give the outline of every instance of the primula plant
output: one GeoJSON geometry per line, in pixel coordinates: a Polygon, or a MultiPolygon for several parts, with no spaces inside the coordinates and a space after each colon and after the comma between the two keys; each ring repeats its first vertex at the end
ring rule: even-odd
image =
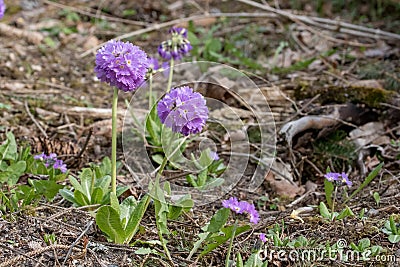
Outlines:
{"type": "Polygon", "coordinates": [[[229,245],[225,261],[225,267],[231,266],[230,255],[232,250],[233,242],[236,236],[251,229],[251,225],[245,221],[249,221],[253,225],[257,225],[260,219],[259,214],[254,205],[246,201],[239,201],[236,197],[232,197],[221,202],[223,207],[217,211],[206,226],[202,228],[203,232],[198,234],[199,240],[194,245],[189,255],[188,259],[190,259],[199,248],[203,246],[203,250],[200,254],[200,256],[204,256],[229,240],[229,245]],[[235,218],[233,225],[226,226],[227,222],[232,211],[235,218]]]}

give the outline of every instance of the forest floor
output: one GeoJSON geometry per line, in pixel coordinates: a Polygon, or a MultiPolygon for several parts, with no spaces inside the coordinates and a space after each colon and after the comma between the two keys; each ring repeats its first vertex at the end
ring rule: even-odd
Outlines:
{"type": "MultiPolygon", "coordinates": [[[[105,42],[121,36],[146,50],[149,55],[156,55],[158,45],[166,38],[171,25],[189,28],[193,49],[185,62],[212,61],[226,64],[242,71],[254,82],[254,88],[240,86],[233,76],[222,77],[222,83],[227,86],[236,84],[240,102],[233,94],[209,85],[204,88],[204,94],[234,107],[245,124],[244,128],[250,139],[253,120],[246,105],[267,112],[274,118],[274,161],[257,188],[249,191],[249,182],[263,155],[251,149],[252,155],[241,179],[221,199],[202,206],[195,206],[178,219],[169,221],[170,236],[166,237],[175,266],[224,266],[228,242],[202,257],[197,253],[189,260],[188,255],[201,230],[221,204],[221,200],[234,196],[254,203],[260,214],[261,221],[250,230],[240,234],[233,245],[233,255],[239,252],[246,260],[256,247],[263,246],[265,251],[290,250],[296,241],[304,248],[331,247],[341,241],[347,251],[356,251],[360,241],[369,239],[370,245],[357,249],[361,252],[380,245],[380,252],[366,259],[343,259],[324,257],[318,260],[318,266],[398,266],[400,262],[400,13],[400,5],[389,1],[354,1],[350,4],[334,1],[316,6],[309,1],[266,1],[270,6],[250,1],[146,1],[142,0],[130,1],[6,1],[7,11],[0,23],[0,141],[5,140],[7,132],[12,131],[21,146],[29,144],[33,154],[56,153],[67,163],[71,175],[77,177],[80,169],[111,155],[111,87],[97,80],[94,70],[95,51],[105,42]],[[335,207],[339,212],[347,206],[354,214],[343,219],[330,220],[320,215],[320,202],[325,202],[324,181],[327,168],[338,173],[346,172],[353,184],[350,188],[340,187],[335,207]],[[391,215],[398,230],[398,242],[391,242],[383,230],[391,215]],[[344,204],[345,199],[355,191],[382,161],[382,166],[374,179],[344,204]],[[253,97],[255,89],[265,97],[267,104],[253,97]],[[268,241],[262,245],[258,238],[258,233],[267,233],[268,241]]],[[[0,266],[172,266],[171,262],[163,257],[163,248],[159,245],[154,213],[151,204],[131,245],[118,245],[108,242],[95,223],[90,211],[73,207],[58,194],[51,203],[44,201],[12,213],[0,213],[0,266]],[[49,242],[48,236],[54,236],[55,242],[49,242]],[[138,248],[150,248],[144,253],[138,248]]],[[[126,166],[120,138],[117,157],[121,163],[117,182],[131,187],[122,197],[132,195],[139,198],[143,192],[126,166]]],[[[209,129],[208,133],[216,143],[222,159],[229,165],[227,137],[216,129],[209,129]]],[[[274,255],[268,258],[269,266],[313,265],[313,261],[298,263],[274,255]]],[[[131,93],[119,94],[120,122],[122,126],[126,102],[136,97],[131,93]]],[[[182,80],[198,79],[197,73],[186,70],[176,75],[182,80]]],[[[227,115],[222,110],[215,117],[227,115]]],[[[27,183],[26,177],[18,183],[27,183]]]]}

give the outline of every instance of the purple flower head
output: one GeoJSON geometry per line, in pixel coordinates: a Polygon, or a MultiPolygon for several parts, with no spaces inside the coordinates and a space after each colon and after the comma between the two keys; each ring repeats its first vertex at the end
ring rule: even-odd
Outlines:
{"type": "Polygon", "coordinates": [[[341,181],[342,183],[348,185],[346,186],[350,187],[352,186],[352,182],[351,182],[346,174],[347,173],[342,172],[341,177],[341,181]]]}
{"type": "Polygon", "coordinates": [[[62,173],[66,173],[67,172],[67,168],[66,164],[64,164],[62,160],[58,160],[57,158],[57,154],[53,153],[52,153],[48,156],[44,153],[42,153],[33,157],[35,158],[33,159],[43,161],[44,164],[46,168],[52,167],[55,169],[59,169],[62,173]]]}
{"type": "Polygon", "coordinates": [[[206,105],[206,101],[202,95],[197,92],[193,92],[193,89],[187,86],[183,86],[172,90],[164,96],[165,97],[158,102],[157,109],[158,115],[162,123],[177,133],[180,133],[186,136],[190,134],[195,134],[201,132],[208,118],[208,109],[206,105]]]}
{"type": "Polygon", "coordinates": [[[6,8],[6,6],[3,0],[0,0],[0,19],[2,19],[4,15],[6,8]]]}
{"type": "Polygon", "coordinates": [[[340,174],[338,173],[328,172],[330,173],[325,174],[324,176],[327,180],[331,182],[339,180],[339,178],[340,174]]]}
{"type": "Polygon", "coordinates": [[[47,157],[43,151],[41,154],[37,155],[34,156],[34,159],[37,160],[41,160],[42,161],[47,158],[47,157]]]}
{"type": "Polygon", "coordinates": [[[259,238],[264,244],[267,240],[266,235],[264,233],[260,233],[262,234],[259,234],[259,238]]]}
{"type": "Polygon", "coordinates": [[[215,160],[219,160],[220,159],[217,153],[218,152],[212,151],[210,151],[210,155],[211,159],[215,160]]]}
{"type": "Polygon", "coordinates": [[[143,82],[150,63],[146,53],[138,47],[129,42],[111,40],[97,51],[95,71],[99,79],[126,92],[135,90],[143,82]]]}
{"type": "Polygon", "coordinates": [[[177,27],[172,27],[169,31],[172,35],[171,39],[163,42],[159,45],[158,50],[159,55],[163,58],[169,61],[172,57],[175,61],[181,59],[184,55],[188,54],[192,47],[187,37],[187,30],[183,28],[177,27]]]}
{"type": "Polygon", "coordinates": [[[227,200],[224,200],[222,203],[223,207],[231,209],[233,211],[238,214],[242,214],[245,210],[245,206],[243,205],[243,201],[240,201],[240,203],[236,197],[232,197],[227,200]]]}
{"type": "Polygon", "coordinates": [[[222,201],[222,203],[223,207],[228,208],[235,212],[235,213],[240,214],[247,213],[250,217],[249,221],[254,224],[257,224],[259,221],[259,215],[254,205],[249,203],[245,201],[239,201],[236,197],[232,197],[227,200],[222,201]]]}
{"type": "Polygon", "coordinates": [[[173,35],[180,35],[185,38],[187,38],[187,30],[185,28],[179,27],[173,27],[168,31],[173,35]]]}
{"type": "Polygon", "coordinates": [[[56,161],[53,166],[54,169],[59,169],[62,173],[66,173],[67,171],[66,163],[65,165],[62,160],[56,160],[56,161]]]}

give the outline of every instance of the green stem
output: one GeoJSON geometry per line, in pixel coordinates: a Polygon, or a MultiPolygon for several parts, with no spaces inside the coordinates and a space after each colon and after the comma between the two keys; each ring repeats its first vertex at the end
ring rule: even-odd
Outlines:
{"type": "Polygon", "coordinates": [[[236,219],[234,224],[232,234],[229,245],[228,249],[225,263],[225,267],[229,267],[229,260],[233,244],[233,241],[235,237],[235,235],[237,228],[237,224],[238,220],[236,219]]]}
{"type": "Polygon", "coordinates": [[[331,221],[335,220],[334,219],[334,213],[335,203],[337,191],[337,186],[335,186],[334,195],[333,201],[332,201],[331,216],[331,221]]]}
{"type": "Polygon", "coordinates": [[[150,73],[149,78],[149,111],[151,111],[153,104],[152,89],[152,79],[153,81],[152,76],[153,76],[152,73],[150,73]]]}
{"type": "Polygon", "coordinates": [[[171,58],[170,63],[169,75],[167,87],[167,91],[166,92],[168,93],[170,91],[172,83],[173,72],[174,64],[174,60],[175,59],[171,58]]]}
{"type": "Polygon", "coordinates": [[[111,172],[112,178],[112,191],[115,195],[116,193],[116,160],[117,140],[117,115],[118,95],[118,89],[115,87],[114,89],[112,105],[112,149],[111,153],[112,173],[111,172]]]}

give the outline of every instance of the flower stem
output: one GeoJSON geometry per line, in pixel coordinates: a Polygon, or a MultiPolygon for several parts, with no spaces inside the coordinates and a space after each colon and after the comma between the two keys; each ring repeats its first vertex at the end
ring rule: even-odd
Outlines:
{"type": "Polygon", "coordinates": [[[332,203],[331,214],[331,221],[333,221],[335,217],[334,214],[335,203],[337,191],[337,186],[335,186],[334,195],[332,203]]]}
{"type": "Polygon", "coordinates": [[[233,229],[229,245],[228,249],[225,263],[225,267],[229,267],[230,266],[229,264],[229,260],[233,244],[233,241],[235,237],[235,235],[237,228],[237,224],[238,220],[236,218],[234,225],[233,224],[233,229]]]}
{"type": "Polygon", "coordinates": [[[172,57],[170,60],[169,78],[168,79],[167,90],[166,92],[168,93],[170,91],[172,83],[173,72],[174,64],[174,60],[172,57]]]}
{"type": "Polygon", "coordinates": [[[150,73],[149,78],[149,111],[151,111],[153,104],[152,88],[152,80],[153,82],[152,75],[153,77],[152,73],[150,73]]]}
{"type": "Polygon", "coordinates": [[[112,191],[115,195],[116,193],[116,160],[117,140],[117,115],[118,95],[118,88],[114,86],[114,90],[112,104],[112,149],[111,154],[112,174],[111,172],[112,178],[112,191]]]}

